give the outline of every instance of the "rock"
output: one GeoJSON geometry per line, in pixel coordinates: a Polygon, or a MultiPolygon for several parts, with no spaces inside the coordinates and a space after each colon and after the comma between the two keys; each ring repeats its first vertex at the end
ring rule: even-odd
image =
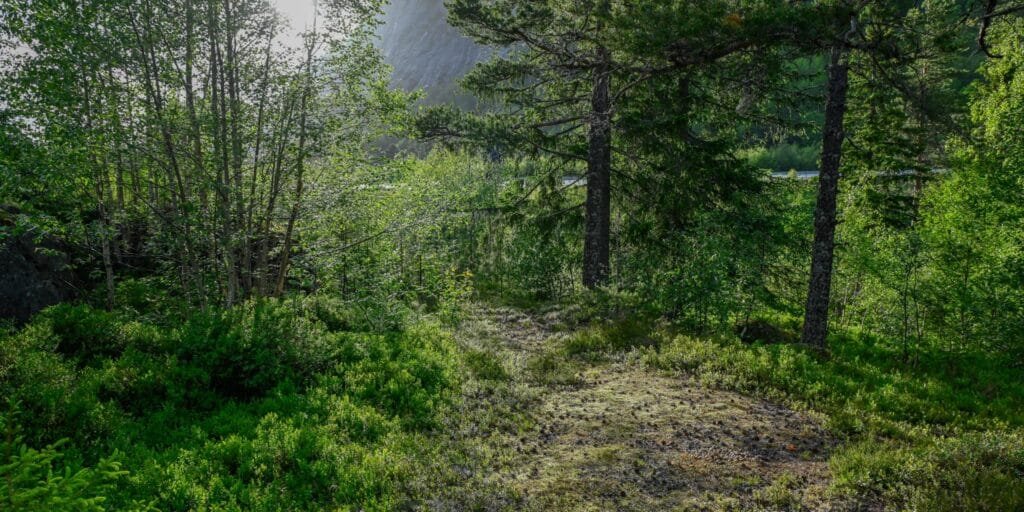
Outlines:
{"type": "Polygon", "coordinates": [[[795,333],[772,324],[765,320],[759,319],[756,319],[738,324],[735,328],[735,332],[743,342],[748,344],[758,342],[767,344],[788,343],[794,343],[799,341],[799,336],[795,333]]]}
{"type": "MultiPolygon", "coordinates": [[[[53,239],[43,238],[39,241],[30,233],[15,235],[4,235],[5,230],[0,232],[0,265],[0,319],[9,319],[20,325],[25,322],[34,314],[42,309],[73,297],[73,275],[68,269],[68,256],[59,249],[59,244],[53,239]]],[[[0,226],[10,229],[14,225],[9,220],[16,212],[11,208],[0,208],[0,226]]]]}

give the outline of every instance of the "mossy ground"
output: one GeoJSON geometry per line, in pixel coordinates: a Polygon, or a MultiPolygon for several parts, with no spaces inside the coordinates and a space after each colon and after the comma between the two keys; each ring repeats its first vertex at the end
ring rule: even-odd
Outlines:
{"type": "Polygon", "coordinates": [[[578,350],[582,327],[573,324],[571,312],[555,309],[529,313],[513,308],[477,306],[458,332],[459,343],[471,354],[462,404],[449,418],[450,441],[441,449],[451,468],[422,478],[417,486],[439,477],[443,483],[424,507],[433,510],[643,511],[660,510],[819,510],[832,508],[827,491],[829,483],[828,456],[835,443],[821,425],[821,418],[737,393],[709,388],[692,379],[657,371],[643,364],[638,351],[614,351],[599,356],[578,350]]]}

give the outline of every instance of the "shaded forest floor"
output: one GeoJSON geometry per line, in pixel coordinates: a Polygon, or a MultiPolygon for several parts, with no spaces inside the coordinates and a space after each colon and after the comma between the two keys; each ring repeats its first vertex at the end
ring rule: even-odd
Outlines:
{"type": "Polygon", "coordinates": [[[439,469],[412,485],[445,482],[443,490],[419,489],[419,494],[433,497],[425,506],[431,510],[543,510],[548,511],[649,510],[831,510],[827,495],[829,481],[828,454],[835,445],[818,418],[742,394],[709,388],[686,376],[647,368],[636,349],[566,357],[560,347],[579,331],[571,310],[555,309],[530,313],[515,308],[477,305],[456,333],[471,372],[459,410],[448,419],[449,441],[439,449],[448,469],[439,469]]]}

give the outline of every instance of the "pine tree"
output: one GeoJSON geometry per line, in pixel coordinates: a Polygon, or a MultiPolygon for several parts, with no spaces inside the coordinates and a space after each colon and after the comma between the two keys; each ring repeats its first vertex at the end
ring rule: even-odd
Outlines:
{"type": "MultiPolygon", "coordinates": [[[[703,115],[690,115],[701,95],[695,94],[699,73],[731,56],[753,52],[801,32],[790,13],[799,12],[784,2],[706,2],[697,7],[685,2],[593,0],[589,1],[455,0],[447,2],[451,23],[479,42],[499,48],[494,59],[477,67],[464,81],[464,87],[482,99],[500,101],[507,109],[501,114],[467,117],[449,108],[436,109],[421,119],[420,127],[427,135],[469,139],[478,143],[553,155],[571,162],[587,163],[587,192],[582,283],[590,289],[606,282],[610,271],[610,238],[612,195],[630,187],[627,181],[612,188],[612,178],[626,177],[623,167],[656,163],[663,176],[679,175],[679,153],[651,142],[670,139],[676,147],[701,147],[696,153],[718,155],[700,158],[708,162],[729,152],[725,146],[701,140],[703,115]]],[[[727,184],[718,188],[726,194],[733,188],[727,184]]]]}
{"type": "Polygon", "coordinates": [[[465,88],[482,99],[503,101],[511,115],[476,118],[471,129],[453,129],[454,111],[436,111],[423,122],[424,130],[432,134],[453,134],[474,137],[488,145],[500,141],[506,147],[555,156],[570,162],[585,162],[587,183],[583,269],[583,282],[589,289],[604,284],[610,273],[611,179],[613,128],[618,63],[608,46],[612,5],[610,0],[531,2],[516,0],[454,0],[447,3],[451,23],[479,42],[504,49],[492,60],[477,67],[464,81],[465,88]]]}
{"type": "MultiPolygon", "coordinates": [[[[872,86],[884,88],[886,93],[900,97],[905,104],[915,106],[919,125],[925,120],[940,117],[929,105],[929,88],[914,87],[900,71],[934,57],[925,50],[942,53],[946,41],[955,35],[955,26],[943,22],[955,6],[949,2],[928,2],[919,10],[912,2],[885,2],[861,0],[840,2],[836,5],[826,4],[822,12],[824,42],[830,53],[818,199],[815,214],[811,268],[802,339],[803,343],[822,349],[826,348],[835,245],[836,226],[839,218],[837,202],[847,134],[846,117],[851,65],[857,66],[856,75],[880,78],[872,86]],[[928,33],[917,32],[921,9],[939,21],[931,24],[928,33]]],[[[906,162],[911,153],[921,154],[923,147],[917,148],[908,139],[906,144],[882,144],[893,158],[890,163],[906,162]]],[[[896,129],[893,115],[905,115],[891,111],[891,105],[876,104],[874,123],[880,121],[890,129],[896,129]]],[[[857,116],[872,115],[870,107],[865,111],[857,116]]],[[[884,137],[894,137],[896,133],[886,133],[884,137]]],[[[910,136],[909,130],[896,130],[910,136]]],[[[924,172],[914,172],[919,177],[924,172]]]]}

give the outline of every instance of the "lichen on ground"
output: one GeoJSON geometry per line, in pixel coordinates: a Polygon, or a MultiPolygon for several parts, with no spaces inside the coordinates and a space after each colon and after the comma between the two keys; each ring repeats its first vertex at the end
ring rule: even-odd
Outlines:
{"type": "Polygon", "coordinates": [[[571,333],[558,309],[532,314],[511,308],[478,306],[457,332],[462,348],[476,354],[459,408],[449,419],[450,440],[442,451],[456,471],[422,476],[447,478],[444,485],[427,491],[433,495],[423,508],[430,510],[642,511],[663,510],[832,510],[827,491],[829,482],[828,453],[835,444],[816,417],[739,393],[708,388],[685,376],[664,374],[645,366],[635,350],[599,358],[568,358],[554,349],[571,333]]]}

